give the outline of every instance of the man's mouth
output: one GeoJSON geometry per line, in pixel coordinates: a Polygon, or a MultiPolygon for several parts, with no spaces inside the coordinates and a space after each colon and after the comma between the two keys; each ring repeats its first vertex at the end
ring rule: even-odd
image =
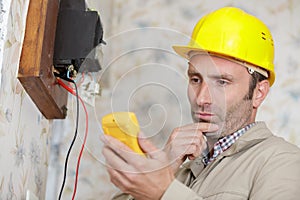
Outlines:
{"type": "Polygon", "coordinates": [[[193,112],[194,118],[199,120],[200,121],[211,121],[211,120],[215,115],[213,113],[207,112],[193,112]]]}

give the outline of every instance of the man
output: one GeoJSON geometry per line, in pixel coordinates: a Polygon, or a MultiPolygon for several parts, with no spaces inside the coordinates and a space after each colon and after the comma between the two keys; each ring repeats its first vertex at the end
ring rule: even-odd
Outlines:
{"type": "Polygon", "coordinates": [[[118,195],[113,199],[164,199],[168,200],[179,199],[223,199],[227,200],[242,199],[279,199],[299,199],[300,193],[300,150],[295,146],[286,142],[282,139],[273,135],[263,122],[256,122],[255,119],[258,108],[264,100],[275,79],[273,59],[274,50],[272,37],[268,29],[261,21],[239,9],[230,7],[225,7],[203,17],[195,26],[190,43],[186,46],[173,46],[176,52],[189,60],[188,69],[189,82],[188,87],[188,95],[191,106],[191,111],[194,123],[174,129],[164,151],[159,151],[148,141],[140,136],[139,143],[147,157],[130,154],[130,149],[115,139],[106,137],[108,141],[103,150],[111,180],[124,193],[118,195]],[[187,159],[191,160],[184,164],[187,159]]]}

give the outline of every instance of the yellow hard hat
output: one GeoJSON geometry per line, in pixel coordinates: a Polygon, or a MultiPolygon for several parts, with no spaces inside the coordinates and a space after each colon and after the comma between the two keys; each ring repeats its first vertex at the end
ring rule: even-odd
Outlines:
{"type": "Polygon", "coordinates": [[[175,52],[189,60],[189,52],[194,51],[204,51],[210,53],[228,57],[243,62],[265,69],[268,73],[268,79],[271,85],[275,82],[274,62],[273,64],[274,56],[274,46],[272,36],[268,28],[262,21],[238,8],[230,7],[224,7],[206,15],[200,19],[194,28],[189,44],[186,46],[173,46],[175,52]]]}

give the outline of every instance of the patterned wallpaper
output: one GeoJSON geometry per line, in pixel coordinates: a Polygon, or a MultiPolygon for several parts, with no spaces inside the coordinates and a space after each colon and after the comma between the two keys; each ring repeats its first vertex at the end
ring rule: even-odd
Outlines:
{"type": "MultiPolygon", "coordinates": [[[[3,57],[4,39],[6,34],[7,26],[7,22],[9,7],[9,3],[8,1],[4,1],[0,0],[0,77],[1,77],[2,65],[3,57]]],[[[1,78],[0,79],[0,87],[1,85],[1,78]]]]}
{"type": "Polygon", "coordinates": [[[6,22],[2,21],[7,26],[0,30],[5,30],[7,36],[0,39],[3,44],[3,60],[1,60],[2,66],[1,76],[0,97],[0,189],[0,199],[17,200],[25,200],[27,191],[29,191],[34,195],[40,199],[44,199],[46,186],[49,149],[49,143],[50,123],[42,116],[26,93],[17,79],[17,75],[18,67],[25,27],[27,10],[29,1],[8,0],[4,2],[8,5],[9,10],[0,10],[8,15],[6,22]]]}
{"type": "MultiPolygon", "coordinates": [[[[136,112],[143,130],[152,141],[158,146],[163,145],[170,131],[175,127],[191,121],[189,111],[189,107],[186,96],[186,61],[174,54],[171,48],[172,44],[186,44],[195,24],[202,15],[223,6],[237,6],[261,18],[269,27],[272,31],[276,47],[276,57],[275,61],[277,76],[276,81],[267,99],[262,106],[258,116],[258,120],[265,120],[274,133],[299,146],[300,146],[300,137],[295,125],[300,123],[299,109],[300,89],[300,63],[298,56],[300,52],[300,24],[298,20],[300,16],[300,5],[298,0],[281,0],[277,1],[267,0],[253,0],[249,1],[233,0],[212,1],[208,0],[191,1],[159,0],[148,1],[144,0],[131,0],[95,1],[89,0],[89,6],[99,10],[105,30],[105,40],[108,44],[103,47],[103,69],[100,73],[95,75],[89,80],[101,84],[101,96],[95,95],[95,103],[89,105],[90,129],[90,134],[80,170],[77,199],[109,199],[116,190],[110,182],[104,169],[105,167],[103,158],[101,154],[101,143],[99,138],[102,133],[99,122],[104,114],[113,111],[128,110],[136,112]]],[[[55,144],[56,161],[50,161],[56,168],[55,174],[56,180],[61,180],[62,174],[60,169],[73,133],[69,126],[74,127],[74,97],[70,101],[68,118],[63,124],[68,124],[64,131],[64,138],[55,144]]],[[[70,169],[64,197],[70,199],[73,189],[75,164],[80,143],[79,141],[70,162],[70,169]]],[[[84,119],[82,114],[82,124],[84,119]]],[[[83,138],[83,128],[81,132],[83,138]]]]}
{"type": "MultiPolygon", "coordinates": [[[[161,0],[123,0],[97,1],[89,0],[90,7],[99,10],[105,31],[105,40],[108,44],[103,47],[103,70],[97,74],[86,74],[83,83],[78,80],[80,84],[81,96],[94,99],[87,103],[89,114],[89,136],[81,163],[78,186],[77,199],[110,199],[111,195],[117,190],[109,181],[101,152],[102,145],[99,138],[102,133],[100,125],[101,116],[111,111],[128,110],[136,112],[143,130],[157,146],[163,145],[169,133],[175,127],[190,122],[189,107],[186,96],[186,61],[174,54],[171,48],[172,44],[185,44],[188,40],[194,25],[201,16],[208,12],[224,6],[237,6],[261,18],[271,29],[275,42],[277,79],[259,113],[258,120],[265,120],[273,132],[300,147],[300,137],[295,125],[300,123],[299,109],[300,93],[300,66],[298,56],[300,52],[300,25],[299,21],[300,9],[299,0],[253,0],[249,1],[233,0],[212,1],[208,0],[189,1],[161,0]],[[91,87],[92,83],[101,84],[100,92],[96,87],[91,87]]],[[[28,189],[41,199],[56,199],[62,179],[63,163],[74,132],[76,111],[74,97],[69,97],[69,107],[67,119],[52,122],[44,119],[26,94],[16,78],[17,71],[25,25],[25,18],[29,1],[11,0],[10,13],[7,25],[7,36],[4,40],[3,59],[1,75],[0,96],[0,199],[25,199],[25,194],[28,189]]],[[[71,154],[66,185],[62,199],[70,199],[73,191],[75,169],[78,155],[84,132],[84,113],[81,107],[79,137],[71,154]]]]}

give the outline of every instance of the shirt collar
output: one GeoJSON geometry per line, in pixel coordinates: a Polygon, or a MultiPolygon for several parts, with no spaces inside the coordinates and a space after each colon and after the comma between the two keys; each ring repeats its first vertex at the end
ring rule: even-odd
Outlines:
{"type": "Polygon", "coordinates": [[[222,153],[231,147],[238,139],[241,136],[248,130],[256,124],[255,122],[250,124],[249,124],[243,128],[229,135],[225,136],[221,138],[214,144],[213,149],[213,153],[211,157],[209,157],[209,154],[203,157],[202,161],[204,165],[207,165],[213,161],[222,153]]]}
{"type": "MultiPolygon", "coordinates": [[[[237,152],[243,151],[244,149],[248,149],[249,147],[257,144],[272,136],[272,134],[264,122],[256,122],[253,124],[253,128],[252,126],[247,128],[245,127],[247,130],[242,134],[243,136],[238,139],[235,143],[230,146],[232,147],[228,149],[222,154],[228,156],[229,156],[237,152]]],[[[203,161],[203,155],[190,162],[187,162],[184,166],[185,168],[190,169],[193,174],[194,177],[198,177],[201,172],[205,167],[205,165],[203,161]]],[[[243,128],[239,131],[243,132],[243,128]]]]}

